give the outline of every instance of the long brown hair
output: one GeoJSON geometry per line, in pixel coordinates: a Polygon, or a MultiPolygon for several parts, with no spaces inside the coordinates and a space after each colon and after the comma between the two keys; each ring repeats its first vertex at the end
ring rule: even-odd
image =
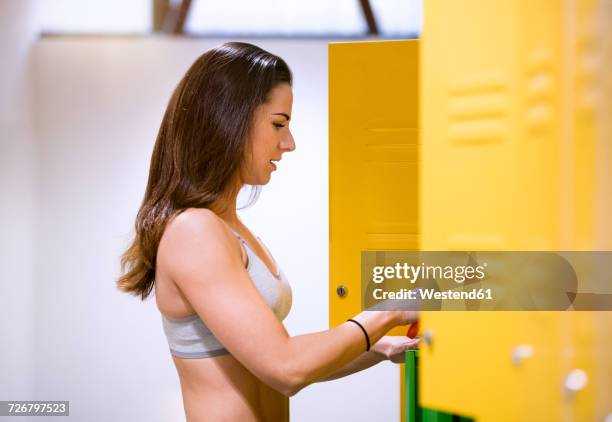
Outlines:
{"type": "Polygon", "coordinates": [[[121,257],[122,274],[117,281],[118,289],[138,296],[143,300],[150,294],[154,286],[156,254],[161,237],[169,220],[188,208],[207,208],[233,188],[245,155],[251,122],[256,108],[265,102],[271,90],[280,83],[292,83],[292,74],[284,60],[254,45],[237,42],[229,42],[207,51],[196,60],[179,83],[170,99],[159,129],[151,159],[147,186],[135,223],[135,239],[121,257]]]}

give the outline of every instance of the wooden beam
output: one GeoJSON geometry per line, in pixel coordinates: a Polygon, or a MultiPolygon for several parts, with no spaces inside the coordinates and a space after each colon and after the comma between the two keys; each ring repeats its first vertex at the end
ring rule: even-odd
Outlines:
{"type": "Polygon", "coordinates": [[[174,34],[184,34],[184,28],[185,22],[190,10],[192,1],[190,0],[183,0],[177,10],[177,15],[173,31],[174,34]]]}
{"type": "Polygon", "coordinates": [[[166,17],[168,13],[169,7],[169,0],[152,0],[153,4],[153,32],[157,33],[162,31],[166,17]]]}
{"type": "Polygon", "coordinates": [[[377,23],[372,10],[369,0],[359,0],[368,28],[368,35],[378,35],[379,33],[377,23]]]}
{"type": "Polygon", "coordinates": [[[154,32],[160,32],[170,34],[175,34],[179,35],[184,33],[184,26],[191,7],[192,1],[188,0],[173,1],[167,0],[153,0],[153,26],[154,32]]]}

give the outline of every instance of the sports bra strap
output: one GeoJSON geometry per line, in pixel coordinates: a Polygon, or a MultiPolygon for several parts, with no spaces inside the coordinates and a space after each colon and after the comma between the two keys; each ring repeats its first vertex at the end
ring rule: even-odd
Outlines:
{"type": "Polygon", "coordinates": [[[246,261],[245,268],[247,268],[248,270],[250,258],[247,249],[246,251],[246,247],[248,247],[248,245],[244,239],[235,231],[231,228],[229,228],[232,233],[241,241],[243,245],[242,250],[243,248],[246,257],[246,261]]]}
{"type": "Polygon", "coordinates": [[[230,228],[230,230],[241,242],[246,243],[246,242],[240,235],[240,234],[235,231],[234,230],[230,228]]]}

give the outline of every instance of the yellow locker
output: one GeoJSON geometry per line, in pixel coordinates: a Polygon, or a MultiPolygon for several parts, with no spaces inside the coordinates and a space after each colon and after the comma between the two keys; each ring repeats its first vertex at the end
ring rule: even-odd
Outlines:
{"type": "Polygon", "coordinates": [[[416,250],[418,246],[418,169],[417,165],[418,113],[418,40],[402,41],[335,43],[329,45],[329,216],[330,234],[330,326],[336,326],[360,311],[360,254],[362,250],[390,250],[397,249],[416,250]],[[338,295],[337,288],[345,285],[346,296],[338,295]]]}
{"type": "MultiPolygon", "coordinates": [[[[364,250],[610,250],[612,246],[612,61],[612,32],[604,22],[612,22],[612,1],[473,1],[458,2],[434,0],[425,2],[425,21],[421,40],[331,44],[329,49],[330,181],[330,326],[335,326],[360,311],[360,252],[364,250]]],[[[421,346],[420,388],[422,406],[473,417],[478,421],[601,420],[612,411],[611,312],[425,312],[420,325],[430,344],[421,346]]]]}
{"type": "MultiPolygon", "coordinates": [[[[435,0],[425,2],[425,19],[421,42],[421,88],[420,233],[422,250],[586,250],[609,249],[611,204],[610,85],[610,30],[600,22],[610,22],[610,2],[481,0],[459,2],[435,0]]],[[[610,389],[610,342],[610,313],[513,312],[509,313],[424,313],[422,328],[432,339],[421,355],[422,405],[475,417],[477,421],[556,420],[576,421],[601,419],[612,409],[610,389]]]]}
{"type": "MultiPolygon", "coordinates": [[[[573,178],[571,182],[573,229],[570,240],[574,250],[612,250],[612,133],[610,124],[612,113],[612,32],[609,27],[612,17],[612,2],[596,0],[566,1],[565,55],[566,61],[564,78],[568,87],[565,100],[565,109],[570,137],[573,178]]],[[[603,421],[612,411],[612,312],[574,312],[568,314],[567,347],[564,351],[567,357],[563,378],[564,405],[567,412],[566,421],[603,421]],[[572,381],[577,391],[571,391],[572,381]]],[[[608,293],[612,293],[612,285],[608,293]]]]}
{"type": "MultiPolygon", "coordinates": [[[[400,41],[335,43],[329,45],[329,188],[330,296],[329,321],[330,327],[336,326],[361,311],[360,259],[362,250],[416,250],[418,246],[418,118],[418,40],[400,41]]],[[[399,329],[395,329],[389,335],[406,335],[399,329]]]]}
{"type": "MultiPolygon", "coordinates": [[[[422,250],[553,250],[559,247],[563,234],[560,176],[562,144],[558,142],[560,113],[559,82],[560,47],[554,42],[559,35],[560,10],[554,11],[542,22],[535,23],[546,5],[540,0],[527,7],[516,0],[492,2],[472,0],[466,2],[434,1],[425,3],[425,20],[422,38],[422,69],[421,222],[422,250]],[[542,34],[536,38],[529,31],[538,31],[542,34]]],[[[521,407],[521,380],[528,378],[531,366],[512,356],[530,345],[521,341],[531,320],[525,313],[428,313],[423,314],[423,330],[433,337],[432,347],[424,347],[420,372],[422,405],[474,417],[479,421],[514,421],[524,419],[521,407]]],[[[557,362],[548,361],[545,368],[551,382],[560,377],[557,362]]],[[[554,356],[552,342],[546,341],[536,356],[554,356]]],[[[560,402],[544,407],[559,409],[560,402]]]]}

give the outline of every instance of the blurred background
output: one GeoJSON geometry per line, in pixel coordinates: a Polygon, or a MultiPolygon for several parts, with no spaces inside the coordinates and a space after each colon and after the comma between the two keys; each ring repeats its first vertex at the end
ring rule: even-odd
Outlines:
{"type": "MultiPolygon", "coordinates": [[[[144,302],[116,291],[115,280],[119,272],[119,256],[131,240],[134,219],[144,193],[150,156],[157,131],[170,94],[191,63],[206,50],[225,41],[241,39],[258,45],[286,59],[295,76],[292,124],[297,150],[285,158],[256,204],[240,213],[249,228],[262,237],[283,268],[293,287],[293,308],[285,322],[291,336],[328,329],[328,145],[327,50],[329,41],[419,38],[423,9],[419,0],[198,1],[116,0],[0,0],[0,192],[2,197],[0,252],[0,400],[70,400],[71,421],[176,421],[184,419],[178,378],[170,356],[153,296],[144,302]]],[[[332,420],[399,420],[399,372],[395,364],[385,363],[345,379],[309,386],[291,399],[291,421],[332,420]]]]}

